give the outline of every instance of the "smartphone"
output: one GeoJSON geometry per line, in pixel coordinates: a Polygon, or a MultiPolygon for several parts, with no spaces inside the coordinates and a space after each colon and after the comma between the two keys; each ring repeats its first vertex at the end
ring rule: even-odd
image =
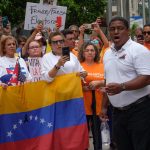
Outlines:
{"type": "Polygon", "coordinates": [[[70,58],[70,51],[69,47],[63,47],[62,50],[62,55],[65,56],[69,56],[69,60],[70,58]]]}
{"type": "Polygon", "coordinates": [[[62,26],[62,17],[61,16],[57,16],[56,21],[57,24],[59,28],[62,26]]]}
{"type": "Polygon", "coordinates": [[[92,23],[91,26],[92,29],[94,29],[94,27],[98,26],[94,23],[92,23]]]}
{"type": "Polygon", "coordinates": [[[84,24],[86,30],[87,29],[91,29],[92,27],[92,25],[90,24],[84,24]]]}
{"type": "Polygon", "coordinates": [[[2,20],[3,28],[6,28],[8,24],[9,23],[8,18],[9,17],[5,16],[1,18],[3,19],[2,20]]]}

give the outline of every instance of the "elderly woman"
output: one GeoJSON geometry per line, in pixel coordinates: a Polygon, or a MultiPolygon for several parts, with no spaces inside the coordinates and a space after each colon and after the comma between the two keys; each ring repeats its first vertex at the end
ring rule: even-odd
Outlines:
{"type": "Polygon", "coordinates": [[[104,70],[103,65],[104,64],[100,63],[99,51],[96,45],[90,42],[88,42],[83,45],[79,52],[79,56],[78,57],[81,64],[88,74],[86,77],[84,82],[83,83],[83,91],[84,101],[87,119],[89,130],[91,126],[91,128],[93,136],[93,139],[94,149],[97,150],[101,149],[101,144],[100,127],[101,121],[100,123],[99,115],[101,112],[101,106],[103,95],[103,93],[98,90],[98,88],[103,86],[104,84],[104,70]]]}
{"type": "Polygon", "coordinates": [[[62,49],[64,46],[64,36],[59,32],[54,32],[50,35],[50,39],[49,39],[52,49],[52,51],[44,55],[42,61],[42,74],[44,78],[44,80],[49,81],[47,82],[52,82],[57,75],[72,73],[78,73],[81,77],[85,77],[87,74],[82,67],[79,62],[76,56],[75,56],[71,53],[70,52],[70,57],[66,55],[62,55],[62,49]]]}
{"type": "Polygon", "coordinates": [[[1,86],[6,87],[9,85],[16,85],[20,82],[18,81],[22,82],[31,80],[31,76],[28,71],[25,61],[21,58],[19,58],[15,57],[16,47],[16,39],[14,37],[10,36],[6,36],[2,38],[1,41],[0,46],[1,44],[0,50],[1,54],[0,61],[0,78],[1,86]]]}

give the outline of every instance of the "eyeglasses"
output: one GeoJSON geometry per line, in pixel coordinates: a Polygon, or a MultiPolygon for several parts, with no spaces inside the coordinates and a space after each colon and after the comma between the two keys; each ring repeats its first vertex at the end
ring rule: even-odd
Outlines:
{"type": "Polygon", "coordinates": [[[150,31],[144,31],[143,34],[146,35],[146,34],[150,35],[150,31]]]}
{"type": "Polygon", "coordinates": [[[37,49],[41,46],[32,46],[30,47],[28,48],[30,49],[37,49]]]}
{"type": "Polygon", "coordinates": [[[139,40],[144,40],[144,36],[142,35],[138,35],[135,37],[139,40]]]}
{"type": "Polygon", "coordinates": [[[120,26],[116,27],[111,27],[109,28],[109,32],[115,32],[117,30],[119,32],[124,30],[126,28],[123,26],[120,26]]]}
{"type": "Polygon", "coordinates": [[[52,44],[56,45],[60,44],[64,44],[64,40],[58,40],[56,41],[51,41],[52,44]]]}

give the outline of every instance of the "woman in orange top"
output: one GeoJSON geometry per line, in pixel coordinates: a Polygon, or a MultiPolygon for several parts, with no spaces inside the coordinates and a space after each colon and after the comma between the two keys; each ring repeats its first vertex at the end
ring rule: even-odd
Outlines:
{"type": "Polygon", "coordinates": [[[101,149],[101,143],[100,126],[100,122],[101,124],[99,117],[98,117],[101,112],[101,105],[102,101],[103,93],[98,90],[99,87],[104,85],[104,68],[102,63],[98,63],[100,62],[100,58],[99,51],[95,45],[93,43],[89,42],[90,43],[85,43],[79,52],[79,53],[78,57],[80,62],[83,67],[88,73],[88,74],[84,81],[83,82],[83,89],[84,101],[87,119],[88,127],[92,129],[93,139],[94,149],[97,150],[101,149]]]}

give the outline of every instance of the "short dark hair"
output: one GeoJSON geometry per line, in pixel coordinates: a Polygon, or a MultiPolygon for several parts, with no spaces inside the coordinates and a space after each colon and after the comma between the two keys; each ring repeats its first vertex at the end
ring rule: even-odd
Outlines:
{"type": "Polygon", "coordinates": [[[53,31],[50,35],[48,41],[50,45],[51,43],[51,41],[54,36],[60,35],[63,39],[64,41],[64,37],[62,33],[58,31],[54,32],[53,31]]]}
{"type": "Polygon", "coordinates": [[[24,36],[20,36],[17,41],[18,41],[18,45],[19,44],[22,42],[26,42],[27,41],[27,37],[23,35],[24,36]]]}
{"type": "Polygon", "coordinates": [[[65,39],[67,35],[70,34],[74,34],[72,33],[74,32],[69,29],[65,29],[60,32],[64,35],[65,39]]]}
{"type": "Polygon", "coordinates": [[[111,24],[111,23],[115,21],[119,21],[123,22],[123,24],[127,27],[125,28],[129,29],[129,22],[124,18],[119,16],[115,16],[117,17],[112,18],[109,23],[109,28],[111,24]]]}
{"type": "Polygon", "coordinates": [[[148,24],[145,24],[143,28],[146,27],[150,27],[150,23],[146,23],[148,24]]]}
{"type": "Polygon", "coordinates": [[[91,42],[87,42],[83,44],[80,49],[78,54],[78,58],[80,62],[84,62],[85,61],[85,57],[83,55],[83,51],[88,47],[86,46],[92,45],[93,46],[96,53],[95,55],[94,62],[97,62],[97,64],[100,60],[100,52],[96,46],[92,43],[91,42]]]}

